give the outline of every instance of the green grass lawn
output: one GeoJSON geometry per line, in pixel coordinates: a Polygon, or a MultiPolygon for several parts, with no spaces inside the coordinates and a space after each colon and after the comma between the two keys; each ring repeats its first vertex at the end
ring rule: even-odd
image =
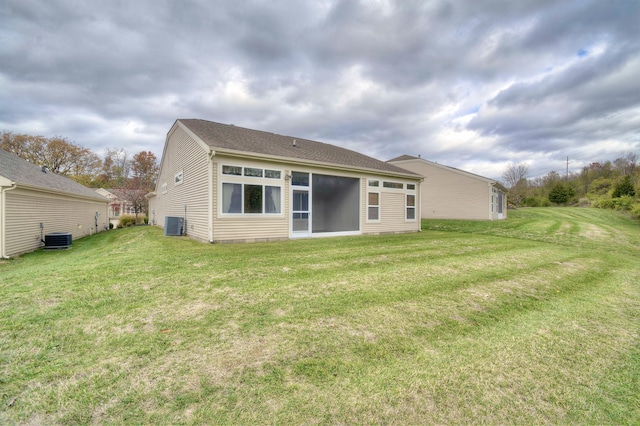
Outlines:
{"type": "Polygon", "coordinates": [[[175,424],[397,424],[454,423],[525,424],[538,423],[637,424],[640,414],[640,224],[610,211],[567,208],[510,210],[508,220],[499,222],[424,221],[423,233],[302,240],[269,243],[207,245],[181,237],[164,237],[160,228],[140,227],[112,231],[75,241],[69,251],[38,251],[0,264],[0,423],[39,424],[130,423],[175,424]]]}

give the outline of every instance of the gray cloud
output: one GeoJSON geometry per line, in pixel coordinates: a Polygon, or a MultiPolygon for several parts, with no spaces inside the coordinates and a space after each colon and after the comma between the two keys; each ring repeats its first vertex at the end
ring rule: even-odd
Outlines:
{"type": "Polygon", "coordinates": [[[318,2],[283,1],[198,1],[185,3],[174,0],[123,2],[28,1],[6,0],[0,7],[0,129],[9,131],[64,136],[96,151],[121,145],[133,151],[145,149],[161,154],[166,133],[176,118],[201,118],[330,142],[385,159],[408,153],[497,178],[508,161],[529,161],[533,175],[562,169],[566,156],[574,157],[573,165],[617,157],[624,151],[639,151],[640,60],[639,3],[633,0],[566,2],[561,0],[432,2],[413,0],[326,0],[318,2]]]}

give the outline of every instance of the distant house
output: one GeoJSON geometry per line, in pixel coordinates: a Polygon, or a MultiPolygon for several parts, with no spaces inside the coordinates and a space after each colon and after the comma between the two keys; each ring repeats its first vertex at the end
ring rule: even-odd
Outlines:
{"type": "MultiPolygon", "coordinates": [[[[146,192],[142,190],[135,190],[115,188],[111,189],[100,188],[95,191],[101,195],[109,199],[108,218],[110,224],[115,228],[117,228],[120,222],[120,217],[123,215],[136,215],[136,200],[144,199],[146,192]],[[131,199],[135,197],[135,201],[131,199]]],[[[139,210],[138,213],[142,213],[139,210]]]]}
{"type": "Polygon", "coordinates": [[[73,239],[101,231],[107,226],[107,212],[108,200],[94,191],[68,178],[54,173],[26,161],[8,152],[0,150],[0,258],[6,258],[34,250],[42,246],[42,241],[45,234],[53,232],[71,233],[73,239]]]}
{"type": "Polygon", "coordinates": [[[320,142],[201,120],[176,120],[167,136],[155,192],[149,195],[150,221],[163,227],[178,217],[182,232],[196,239],[209,242],[260,241],[307,237],[411,232],[420,231],[420,175],[347,149],[320,142]]]}
{"type": "Polygon", "coordinates": [[[507,219],[507,204],[506,189],[500,184],[494,180],[451,167],[446,166],[417,157],[404,155],[388,161],[390,163],[423,176],[425,180],[421,188],[421,218],[426,219],[456,219],[479,220],[496,220],[507,219]]]}

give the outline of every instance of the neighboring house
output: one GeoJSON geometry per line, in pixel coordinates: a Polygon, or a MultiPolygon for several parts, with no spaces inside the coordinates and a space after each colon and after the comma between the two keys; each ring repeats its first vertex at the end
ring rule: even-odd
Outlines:
{"type": "Polygon", "coordinates": [[[355,152],[329,144],[196,119],[176,120],[167,135],[156,190],[148,196],[151,222],[163,227],[169,215],[184,220],[183,233],[206,242],[263,241],[307,237],[412,232],[420,230],[419,198],[421,177],[409,171],[355,152]]]}
{"type": "Polygon", "coordinates": [[[388,161],[388,163],[401,167],[423,176],[425,180],[421,188],[421,211],[423,219],[456,219],[479,220],[496,220],[507,219],[507,204],[506,189],[500,184],[494,180],[451,167],[446,166],[416,157],[404,155],[388,161]]]}
{"type": "Polygon", "coordinates": [[[113,228],[117,228],[120,222],[120,216],[127,214],[128,215],[136,215],[136,210],[135,203],[129,199],[133,197],[144,200],[145,191],[141,190],[131,190],[115,188],[111,189],[100,188],[95,191],[101,195],[109,199],[109,206],[108,211],[109,223],[113,225],[113,228]]]}
{"type": "Polygon", "coordinates": [[[55,232],[71,233],[73,239],[101,231],[107,226],[107,210],[108,200],[69,178],[56,174],[33,164],[5,151],[0,150],[0,258],[6,258],[34,250],[42,246],[42,241],[45,234],[55,232]]]}

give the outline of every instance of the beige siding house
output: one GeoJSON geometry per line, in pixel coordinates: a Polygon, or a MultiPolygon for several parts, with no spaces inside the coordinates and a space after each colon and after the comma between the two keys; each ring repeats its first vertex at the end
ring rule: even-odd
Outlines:
{"type": "Polygon", "coordinates": [[[420,176],[410,171],[337,146],[314,141],[201,120],[183,119],[176,121],[167,136],[155,192],[149,195],[150,222],[164,228],[168,217],[183,220],[182,233],[202,241],[211,242],[264,241],[306,237],[412,232],[420,230],[420,176]]]}
{"type": "Polygon", "coordinates": [[[494,180],[416,157],[404,155],[388,161],[390,163],[423,176],[425,180],[421,186],[421,218],[426,219],[455,219],[478,220],[496,220],[507,219],[507,204],[506,189],[494,180]]]}
{"type": "Polygon", "coordinates": [[[5,151],[0,150],[0,258],[7,258],[31,251],[43,246],[42,240],[47,233],[57,232],[70,233],[74,239],[104,230],[107,225],[107,212],[108,200],[73,180],[41,168],[5,151]]]}

